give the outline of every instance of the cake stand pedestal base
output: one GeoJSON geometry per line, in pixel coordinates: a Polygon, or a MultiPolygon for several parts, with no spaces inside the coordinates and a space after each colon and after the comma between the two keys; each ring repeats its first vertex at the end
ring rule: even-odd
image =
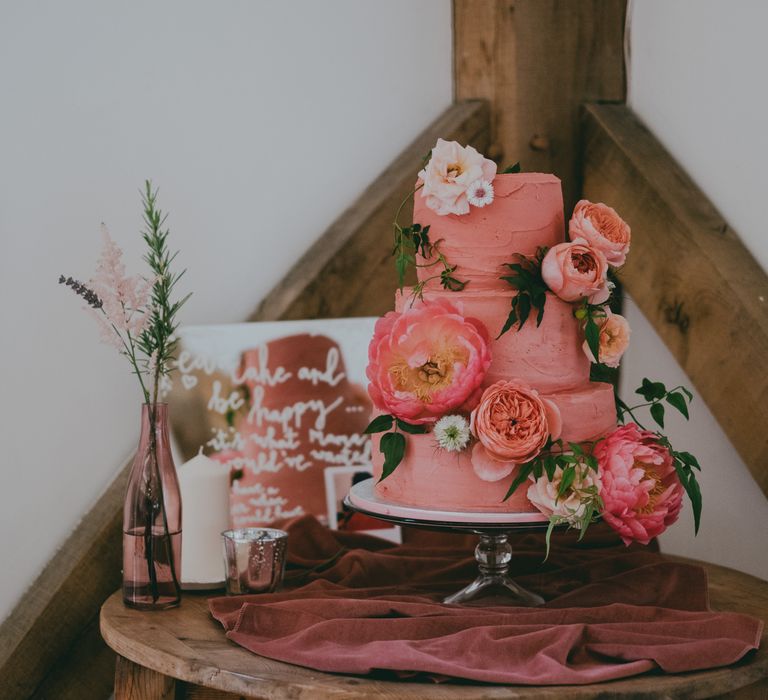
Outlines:
{"type": "Polygon", "coordinates": [[[536,593],[527,590],[515,582],[509,575],[513,552],[508,537],[511,532],[547,529],[548,520],[540,513],[478,513],[430,510],[389,502],[375,494],[373,478],[353,485],[344,501],[346,507],[387,522],[433,530],[478,534],[480,540],[474,552],[479,571],[478,577],[466,587],[442,600],[447,604],[471,604],[477,601],[493,604],[533,607],[544,604],[544,599],[536,593]]]}
{"type": "Polygon", "coordinates": [[[480,533],[480,540],[475,549],[475,558],[478,564],[479,574],[475,580],[463,589],[445,598],[443,602],[447,604],[464,604],[491,594],[502,596],[503,602],[519,606],[532,607],[541,605],[545,602],[542,597],[520,586],[509,575],[510,563],[512,559],[512,550],[507,534],[480,533]]]}

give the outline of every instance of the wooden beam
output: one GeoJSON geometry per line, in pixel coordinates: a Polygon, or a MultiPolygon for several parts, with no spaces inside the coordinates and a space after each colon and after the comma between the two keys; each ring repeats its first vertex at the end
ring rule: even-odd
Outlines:
{"type": "MultiPolygon", "coordinates": [[[[265,298],[248,320],[301,319],[380,315],[392,308],[396,284],[390,246],[392,221],[399,204],[413,188],[424,157],[435,144],[438,137],[472,144],[481,152],[489,147],[490,135],[489,109],[487,103],[480,101],[465,101],[454,104],[420,134],[337,220],[332,224],[265,298]]],[[[408,209],[402,220],[411,216],[408,209]]]]}
{"type": "Polygon", "coordinates": [[[580,105],[586,101],[623,101],[625,97],[625,78],[623,53],[626,0],[454,0],[454,34],[455,90],[457,99],[486,98],[491,104],[492,146],[487,155],[507,165],[520,161],[524,171],[555,173],[563,182],[565,206],[570,211],[580,190],[578,151],[580,105]]]}
{"type": "Polygon", "coordinates": [[[593,201],[605,201],[619,210],[633,228],[632,253],[621,275],[626,288],[677,359],[751,471],[763,492],[768,495],[768,374],[764,369],[768,351],[768,277],[713,205],[629,108],[623,105],[589,105],[584,112],[584,196],[593,201]]]}
{"type": "MultiPolygon", "coordinates": [[[[93,509],[85,517],[0,628],[0,697],[26,698],[35,697],[61,700],[108,697],[111,691],[115,656],[103,643],[98,632],[98,610],[105,599],[121,585],[122,507],[129,468],[127,464],[93,509]]],[[[424,156],[440,136],[473,144],[482,151],[488,147],[490,137],[489,106],[476,100],[452,105],[410,144],[347,211],[341,215],[268,295],[249,320],[378,315],[393,307],[396,278],[390,253],[391,221],[397,206],[412,187],[424,156]]]]}
{"type": "Polygon", "coordinates": [[[121,551],[122,508],[128,473],[127,464],[94,507],[88,513],[27,591],[21,601],[0,627],[0,697],[19,698],[31,697],[68,699],[108,697],[112,685],[114,654],[105,647],[98,634],[98,618],[101,602],[121,585],[122,556],[121,551]]]}

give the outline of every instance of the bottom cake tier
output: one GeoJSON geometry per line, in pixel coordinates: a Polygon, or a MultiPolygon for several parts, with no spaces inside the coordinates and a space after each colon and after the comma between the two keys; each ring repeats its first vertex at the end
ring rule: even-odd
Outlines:
{"type": "MultiPolygon", "coordinates": [[[[375,490],[378,495],[393,502],[422,507],[463,511],[494,512],[531,512],[537,509],[527,499],[527,487],[523,484],[507,501],[503,500],[516,473],[498,481],[491,482],[480,479],[472,467],[469,449],[459,453],[451,453],[438,449],[431,434],[408,435],[406,452],[403,460],[394,472],[383,481],[378,481],[382,474],[383,458],[378,443],[381,436],[374,436],[373,453],[373,473],[377,482],[375,490]]],[[[609,433],[616,426],[616,412],[612,385],[602,383],[591,383],[585,387],[547,395],[559,408],[563,424],[561,437],[564,442],[581,442],[595,439],[609,433]]]]}

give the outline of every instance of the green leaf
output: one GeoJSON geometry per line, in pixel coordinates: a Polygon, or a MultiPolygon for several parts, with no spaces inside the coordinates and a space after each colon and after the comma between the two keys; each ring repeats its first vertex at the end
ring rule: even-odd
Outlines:
{"type": "Polygon", "coordinates": [[[547,561],[550,551],[551,540],[551,536],[554,529],[560,522],[560,518],[557,516],[551,516],[548,525],[545,537],[546,551],[544,561],[545,563],[547,561]]]}
{"type": "Polygon", "coordinates": [[[500,338],[503,335],[508,331],[516,324],[518,320],[516,311],[514,305],[496,339],[500,338]]]}
{"type": "Polygon", "coordinates": [[[668,393],[665,400],[682,414],[687,419],[689,419],[689,414],[687,405],[684,396],[678,392],[668,393]]]}
{"type": "Polygon", "coordinates": [[[680,390],[687,396],[689,402],[693,400],[693,394],[685,387],[680,386],[680,390]]]}
{"type": "Polygon", "coordinates": [[[591,316],[588,316],[585,327],[585,339],[593,357],[592,362],[599,363],[599,341],[600,329],[591,316]]]}
{"type": "Polygon", "coordinates": [[[543,460],[545,473],[551,482],[554,478],[557,466],[555,458],[550,454],[545,456],[543,460]]]}
{"type": "Polygon", "coordinates": [[[635,393],[639,394],[647,401],[651,401],[661,399],[666,395],[667,391],[665,385],[660,382],[652,382],[646,378],[643,378],[641,387],[635,390],[635,393]]]}
{"type": "Polygon", "coordinates": [[[522,328],[528,318],[531,307],[531,303],[530,296],[525,293],[520,293],[518,296],[518,312],[520,328],[522,328]]]}
{"type": "Polygon", "coordinates": [[[386,433],[381,437],[380,448],[385,457],[385,461],[383,466],[382,475],[379,481],[383,480],[393,473],[404,457],[406,442],[405,436],[401,433],[392,432],[386,433]]]}
{"type": "Polygon", "coordinates": [[[512,165],[507,167],[502,174],[512,174],[521,172],[521,166],[519,161],[512,165]]]}
{"type": "Polygon", "coordinates": [[[563,472],[558,492],[558,499],[565,495],[575,481],[576,473],[575,467],[567,467],[563,472]]]}
{"type": "Polygon", "coordinates": [[[415,424],[408,423],[398,418],[396,422],[399,429],[406,433],[413,434],[423,434],[427,432],[427,428],[425,425],[415,424]]]}
{"type": "Polygon", "coordinates": [[[393,416],[389,414],[384,414],[378,416],[372,420],[363,432],[366,434],[370,434],[384,432],[391,429],[393,425],[393,416]]]}
{"type": "Polygon", "coordinates": [[[535,462],[531,461],[518,466],[518,474],[512,483],[502,501],[506,501],[515,491],[528,477],[533,470],[535,462]]]}
{"type": "Polygon", "coordinates": [[[684,468],[679,461],[675,460],[674,465],[678,476],[691,503],[694,517],[694,525],[695,533],[697,535],[700,525],[702,506],[702,498],[700,488],[693,472],[684,468]]]}
{"type": "Polygon", "coordinates": [[[664,418],[665,412],[664,405],[660,403],[655,403],[650,406],[650,411],[651,415],[654,420],[660,427],[664,428],[664,418]]]}
{"type": "Polygon", "coordinates": [[[686,491],[691,502],[694,518],[694,526],[695,534],[698,534],[701,520],[702,504],[702,498],[700,489],[697,481],[693,473],[690,473],[687,485],[686,491]]]}
{"type": "Polygon", "coordinates": [[[681,460],[686,466],[690,466],[697,469],[697,470],[701,470],[700,464],[695,456],[688,452],[683,451],[675,453],[681,460]]]}
{"type": "Polygon", "coordinates": [[[505,281],[519,293],[512,299],[512,310],[498,338],[518,323],[518,330],[522,329],[529,317],[532,310],[536,308],[536,325],[540,325],[543,319],[547,288],[541,276],[540,248],[536,257],[530,258],[521,255],[517,256],[520,262],[505,263],[505,267],[509,268],[514,274],[500,277],[501,280],[505,281]]]}

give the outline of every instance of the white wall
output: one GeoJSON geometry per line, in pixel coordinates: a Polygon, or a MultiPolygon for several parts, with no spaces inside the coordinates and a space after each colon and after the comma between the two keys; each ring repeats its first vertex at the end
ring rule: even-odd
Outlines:
{"type": "MultiPolygon", "coordinates": [[[[765,68],[768,63],[768,45],[763,34],[768,23],[768,3],[715,0],[635,0],[631,7],[629,104],[722,212],[763,267],[768,269],[768,243],[765,204],[768,187],[768,133],[765,128],[768,109],[765,68]]],[[[764,541],[768,525],[768,502],[701,399],[693,404],[691,425],[676,419],[668,432],[673,443],[698,455],[704,470],[701,480],[705,509],[700,535],[694,540],[690,509],[662,538],[662,547],[667,551],[725,564],[768,579],[768,549],[764,541]]],[[[635,305],[630,302],[627,315],[633,330],[631,350],[623,364],[625,401],[646,375],[673,385],[683,382],[692,385],[635,305]]],[[[768,430],[768,407],[756,406],[765,416],[768,430]]],[[[752,368],[755,373],[765,373],[766,366],[752,368]]]]}
{"type": "Polygon", "coordinates": [[[99,252],[99,223],[105,220],[134,268],[141,256],[139,187],[147,176],[160,186],[160,205],[170,212],[171,244],[183,250],[178,262],[189,269],[185,290],[195,291],[181,320],[189,324],[242,320],[315,238],[427,123],[452,101],[450,0],[328,0],[193,2],[188,1],[105,3],[98,0],[45,1],[0,5],[0,301],[2,330],[0,431],[3,455],[0,477],[0,620],[6,615],[34,577],[120,468],[137,439],[140,395],[123,358],[97,342],[97,331],[70,291],[56,285],[60,272],[88,279],[99,252]]]}

